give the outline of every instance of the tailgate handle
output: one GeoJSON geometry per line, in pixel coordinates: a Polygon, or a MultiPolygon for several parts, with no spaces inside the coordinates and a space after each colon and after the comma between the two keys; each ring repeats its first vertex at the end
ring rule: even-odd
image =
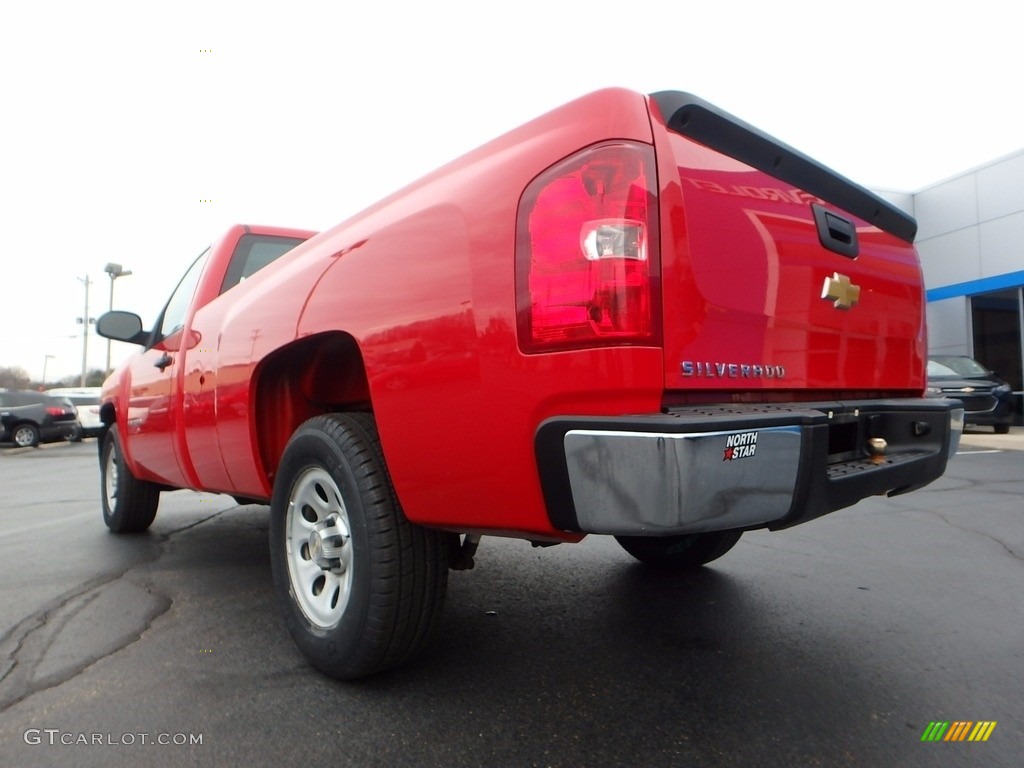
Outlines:
{"type": "Polygon", "coordinates": [[[841,255],[851,258],[856,258],[859,252],[859,248],[856,227],[852,221],[816,203],[811,204],[817,228],[819,240],[824,247],[841,255]]]}

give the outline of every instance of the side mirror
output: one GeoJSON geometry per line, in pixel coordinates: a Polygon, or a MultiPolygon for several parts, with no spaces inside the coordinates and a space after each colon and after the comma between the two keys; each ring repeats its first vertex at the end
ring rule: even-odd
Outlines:
{"type": "Polygon", "coordinates": [[[106,338],[144,346],[148,343],[150,334],[143,330],[141,318],[133,313],[122,311],[111,311],[102,315],[97,319],[95,327],[98,335],[106,338]]]}

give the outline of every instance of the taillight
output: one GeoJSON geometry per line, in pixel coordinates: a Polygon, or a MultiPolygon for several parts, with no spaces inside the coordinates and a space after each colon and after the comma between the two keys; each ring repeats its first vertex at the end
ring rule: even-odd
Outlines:
{"type": "Polygon", "coordinates": [[[64,408],[58,407],[46,407],[46,411],[49,415],[54,416],[64,416],[67,412],[64,408]]]}
{"type": "Polygon", "coordinates": [[[614,142],[589,147],[554,165],[532,181],[523,194],[518,213],[516,247],[517,319],[520,345],[524,352],[612,344],[655,343],[654,284],[657,274],[657,212],[654,149],[648,145],[629,142],[614,142]]]}

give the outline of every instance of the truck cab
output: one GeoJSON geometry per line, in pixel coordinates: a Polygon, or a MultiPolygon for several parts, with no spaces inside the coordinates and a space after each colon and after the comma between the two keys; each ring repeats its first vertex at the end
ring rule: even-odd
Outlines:
{"type": "Polygon", "coordinates": [[[222,457],[222,439],[230,438],[235,415],[247,424],[243,400],[247,393],[238,391],[239,381],[231,381],[231,371],[220,369],[216,321],[231,299],[229,292],[315,234],[309,231],[271,227],[236,225],[195,258],[172,293],[152,329],[144,332],[140,318],[125,312],[105,316],[100,332],[113,326],[121,339],[142,341],[143,351],[130,358],[123,373],[107,381],[102,393],[104,419],[109,425],[116,418],[122,430],[122,446],[139,478],[173,488],[199,488],[229,492],[231,487],[222,457]],[[217,412],[222,416],[218,429],[217,412]]]}

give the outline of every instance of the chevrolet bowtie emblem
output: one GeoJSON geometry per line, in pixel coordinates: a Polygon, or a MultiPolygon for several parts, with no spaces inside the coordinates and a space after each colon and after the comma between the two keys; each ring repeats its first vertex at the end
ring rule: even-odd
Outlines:
{"type": "Polygon", "coordinates": [[[821,299],[832,300],[835,308],[842,310],[848,310],[857,304],[860,296],[860,287],[852,283],[848,277],[834,272],[832,277],[826,277],[822,288],[821,299]]]}

